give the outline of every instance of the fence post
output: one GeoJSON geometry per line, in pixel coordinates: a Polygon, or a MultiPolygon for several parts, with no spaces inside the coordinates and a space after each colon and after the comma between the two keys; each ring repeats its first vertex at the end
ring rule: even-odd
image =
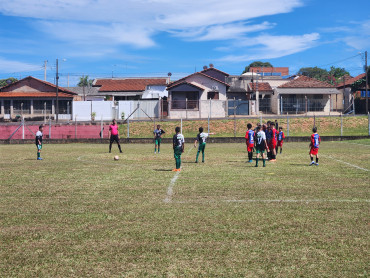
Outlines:
{"type": "MultiPolygon", "coordinates": [[[[210,131],[210,116],[208,116],[208,134],[210,131]]],[[[370,128],[370,123],[369,126],[370,128]]],[[[369,132],[370,132],[370,131],[369,130],[369,132]]]]}
{"type": "Polygon", "coordinates": [[[341,136],[343,136],[343,115],[342,112],[340,116],[341,120],[341,128],[340,133],[341,131],[341,136]]]}
{"type": "Polygon", "coordinates": [[[51,139],[51,119],[49,116],[49,139],[51,139]]]}
{"type": "Polygon", "coordinates": [[[209,113],[209,117],[212,117],[212,103],[210,98],[209,100],[209,110],[210,108],[209,113]]]}
{"type": "Polygon", "coordinates": [[[235,97],[234,100],[234,138],[236,138],[236,112],[235,97]]]}
{"type": "Polygon", "coordinates": [[[370,114],[368,111],[368,134],[370,137],[370,114]]]}
{"type": "Polygon", "coordinates": [[[289,123],[289,115],[287,111],[287,136],[289,137],[290,130],[289,123]]]}
{"type": "Polygon", "coordinates": [[[188,100],[186,97],[186,108],[185,106],[186,114],[186,120],[188,117],[188,100]]]}
{"type": "Polygon", "coordinates": [[[77,114],[75,117],[75,139],[77,139],[77,114]]]}
{"type": "Polygon", "coordinates": [[[22,116],[22,138],[24,141],[25,137],[25,129],[24,131],[25,123],[24,116],[22,116]]]}
{"type": "Polygon", "coordinates": [[[101,133],[100,131],[101,136],[100,136],[102,140],[103,136],[103,118],[101,115],[101,133]]]}
{"type": "Polygon", "coordinates": [[[127,120],[127,137],[129,140],[130,136],[130,130],[129,117],[127,120]]]}

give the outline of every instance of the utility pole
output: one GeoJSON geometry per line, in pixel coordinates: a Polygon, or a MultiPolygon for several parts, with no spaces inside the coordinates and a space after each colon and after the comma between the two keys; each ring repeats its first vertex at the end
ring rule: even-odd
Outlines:
{"type": "Polygon", "coordinates": [[[47,79],[47,62],[49,61],[45,60],[44,63],[44,81],[48,80],[47,79]]]}
{"type": "Polygon", "coordinates": [[[56,59],[56,122],[58,122],[59,106],[58,89],[58,82],[59,78],[58,71],[58,59],[56,59]]]}
{"type": "Polygon", "coordinates": [[[368,74],[367,57],[367,51],[365,51],[365,72],[366,82],[365,87],[366,103],[366,113],[370,112],[369,111],[368,102],[368,74]]]}
{"type": "Polygon", "coordinates": [[[85,84],[84,79],[85,81],[85,77],[84,74],[82,78],[83,84],[83,91],[84,101],[86,101],[85,88],[85,84]]]}

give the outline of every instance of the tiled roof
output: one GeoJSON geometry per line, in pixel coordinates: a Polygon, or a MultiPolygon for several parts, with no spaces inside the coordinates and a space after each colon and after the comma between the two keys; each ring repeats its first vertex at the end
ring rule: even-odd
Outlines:
{"type": "Polygon", "coordinates": [[[195,84],[184,81],[183,82],[177,83],[176,84],[172,83],[172,85],[167,87],[167,89],[171,89],[178,86],[183,85],[188,85],[196,88],[198,89],[203,90],[205,89],[195,84]]]}
{"type": "Polygon", "coordinates": [[[343,82],[336,87],[338,88],[343,88],[344,86],[348,86],[353,84],[355,82],[365,77],[366,76],[364,72],[363,74],[361,74],[355,77],[349,78],[345,78],[345,81],[343,85],[343,82]]]}
{"type": "Polygon", "coordinates": [[[334,88],[334,86],[328,83],[312,78],[305,76],[299,76],[299,77],[291,81],[279,86],[278,88],[334,88]]]}
{"type": "Polygon", "coordinates": [[[289,75],[289,67],[250,67],[249,72],[262,73],[262,72],[267,73],[281,73],[282,76],[286,76],[289,75]]]}
{"type": "Polygon", "coordinates": [[[167,86],[167,89],[170,88],[179,83],[181,83],[186,80],[186,79],[190,77],[198,74],[208,78],[216,81],[220,83],[226,85],[224,86],[229,87],[231,86],[227,83],[215,78],[208,75],[202,72],[196,72],[194,73],[189,75],[178,80],[171,83],[167,86]]]}
{"type": "Polygon", "coordinates": [[[148,79],[140,78],[131,78],[133,79],[127,78],[129,79],[97,79],[94,86],[100,86],[99,92],[125,92],[129,91],[130,92],[145,91],[147,86],[154,85],[160,85],[167,86],[167,78],[146,78],[148,79]]]}
{"type": "Polygon", "coordinates": [[[94,95],[98,94],[99,88],[100,87],[85,87],[85,91],[83,87],[78,87],[78,86],[76,87],[67,87],[68,90],[73,92],[81,96],[86,95],[94,95]]]}
{"type": "MultiPolygon", "coordinates": [[[[53,97],[56,97],[56,92],[51,92],[53,91],[47,92],[42,91],[36,92],[23,92],[11,91],[11,87],[19,83],[21,83],[28,79],[34,80],[40,83],[42,83],[56,89],[56,85],[52,84],[52,83],[35,78],[31,76],[27,77],[10,84],[0,88],[0,94],[3,98],[4,97],[4,93],[10,94],[12,95],[8,97],[16,97],[15,94],[23,94],[24,96],[19,95],[18,97],[28,97],[27,95],[28,93],[30,97],[46,97],[45,93],[46,94],[53,94],[53,97]]],[[[62,87],[58,86],[58,96],[66,95],[64,96],[67,97],[72,97],[77,94],[73,92],[66,89],[62,87]]]]}
{"type": "Polygon", "coordinates": [[[248,84],[249,88],[253,91],[257,91],[258,88],[258,91],[273,91],[269,83],[265,82],[257,82],[259,83],[255,82],[257,83],[250,83],[248,84]]]}
{"type": "Polygon", "coordinates": [[[213,67],[211,67],[206,69],[200,72],[204,73],[208,72],[206,71],[214,70],[223,74],[227,76],[229,76],[229,74],[227,73],[217,69],[213,67]]]}
{"type": "MultiPolygon", "coordinates": [[[[12,91],[10,92],[0,92],[0,97],[3,98],[38,98],[51,97],[55,98],[56,96],[56,92],[36,92],[38,93],[32,92],[17,92],[12,91]]],[[[73,95],[66,93],[62,92],[58,92],[58,97],[63,98],[71,98],[74,96],[73,95]]]]}

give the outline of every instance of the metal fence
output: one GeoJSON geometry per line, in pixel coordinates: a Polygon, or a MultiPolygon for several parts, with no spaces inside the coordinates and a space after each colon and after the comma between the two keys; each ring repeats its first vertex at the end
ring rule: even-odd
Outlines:
{"type": "MultiPolygon", "coordinates": [[[[214,119],[210,118],[203,120],[182,119],[178,120],[160,120],[154,119],[146,121],[129,120],[127,121],[118,121],[119,129],[121,138],[153,138],[153,131],[159,123],[166,132],[165,137],[171,137],[174,132],[175,127],[180,126],[183,134],[187,138],[195,138],[199,127],[203,127],[205,131],[216,132],[216,137],[245,137],[246,125],[250,122],[254,127],[259,123],[265,123],[269,120],[273,121],[277,121],[279,126],[282,127],[286,136],[309,136],[312,132],[312,127],[317,125],[320,135],[325,136],[347,136],[370,135],[370,115],[366,116],[342,116],[320,117],[293,116],[287,115],[271,118],[261,115],[257,117],[243,118],[233,117],[227,120],[223,119],[214,119]]],[[[71,121],[68,123],[61,123],[57,124],[49,119],[44,123],[44,138],[57,139],[89,139],[108,138],[109,126],[110,122],[101,120],[88,123],[84,122],[71,121]]],[[[40,123],[31,122],[24,120],[18,123],[0,124],[0,139],[4,140],[15,139],[34,139],[40,123]]]]}

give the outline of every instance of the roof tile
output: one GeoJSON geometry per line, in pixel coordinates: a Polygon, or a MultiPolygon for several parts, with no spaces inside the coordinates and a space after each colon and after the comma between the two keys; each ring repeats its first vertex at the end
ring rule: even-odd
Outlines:
{"type": "Polygon", "coordinates": [[[323,81],[320,81],[316,79],[305,76],[299,76],[298,78],[294,79],[291,81],[279,86],[278,88],[334,88],[336,87],[332,85],[323,81]]]}
{"type": "Polygon", "coordinates": [[[97,80],[94,86],[100,86],[99,92],[127,92],[145,91],[147,86],[152,85],[160,85],[167,86],[167,78],[150,78],[146,79],[132,78],[133,79],[127,78],[129,79],[97,79],[97,80]]]}

